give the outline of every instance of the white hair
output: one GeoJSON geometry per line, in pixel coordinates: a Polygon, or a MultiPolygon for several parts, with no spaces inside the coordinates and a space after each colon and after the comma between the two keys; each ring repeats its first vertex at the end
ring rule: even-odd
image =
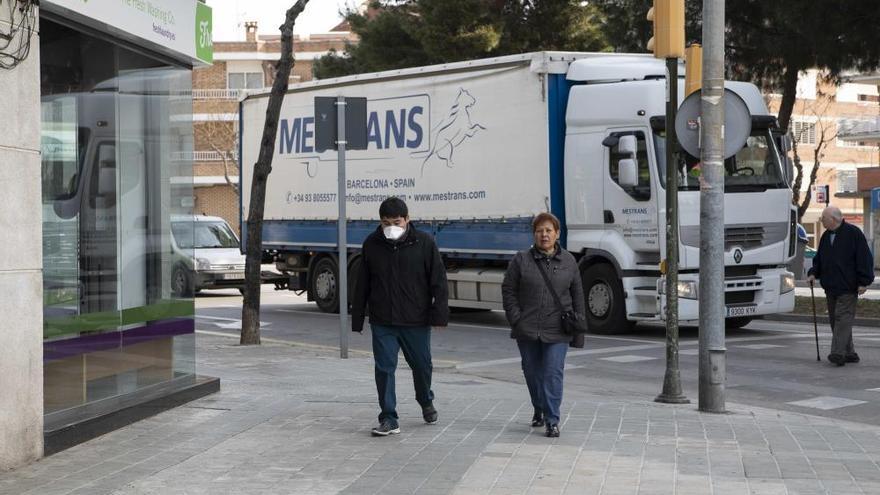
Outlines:
{"type": "Polygon", "coordinates": [[[843,213],[838,207],[834,206],[828,206],[823,213],[827,213],[829,217],[838,222],[843,221],[843,213]]]}

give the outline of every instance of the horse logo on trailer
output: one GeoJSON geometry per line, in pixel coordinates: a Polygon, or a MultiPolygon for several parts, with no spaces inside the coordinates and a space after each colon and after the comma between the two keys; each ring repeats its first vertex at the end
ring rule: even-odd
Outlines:
{"type": "Polygon", "coordinates": [[[477,102],[476,98],[466,90],[461,87],[459,93],[449,113],[439,125],[432,141],[433,145],[429,153],[422,162],[422,175],[429,160],[433,157],[443,161],[446,166],[450,168],[454,166],[454,153],[457,147],[473,136],[480,130],[487,130],[483,125],[473,122],[471,110],[477,102]]]}

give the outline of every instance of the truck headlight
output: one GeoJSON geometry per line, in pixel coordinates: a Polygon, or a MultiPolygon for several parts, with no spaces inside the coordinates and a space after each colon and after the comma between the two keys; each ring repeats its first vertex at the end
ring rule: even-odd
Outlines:
{"type": "Polygon", "coordinates": [[[780,275],[780,295],[794,290],[795,286],[795,279],[793,274],[789,272],[786,272],[780,275]]]}
{"type": "Polygon", "coordinates": [[[697,286],[697,282],[693,281],[678,281],[677,287],[678,293],[678,298],[691,299],[698,299],[697,286]]]}
{"type": "Polygon", "coordinates": [[[196,269],[199,270],[209,270],[210,268],[210,262],[208,259],[202,258],[198,258],[194,261],[196,261],[196,269]]]}
{"type": "MultiPolygon", "coordinates": [[[[698,299],[697,286],[697,281],[678,281],[678,297],[688,299],[698,299]]],[[[666,294],[665,280],[661,280],[657,282],[659,287],[658,291],[661,296],[666,294]]]]}

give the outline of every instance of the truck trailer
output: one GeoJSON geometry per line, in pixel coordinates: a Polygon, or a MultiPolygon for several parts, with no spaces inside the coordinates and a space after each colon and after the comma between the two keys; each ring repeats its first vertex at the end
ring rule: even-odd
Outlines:
{"type": "MultiPolygon", "coordinates": [[[[665,311],[664,279],[660,262],[666,259],[665,128],[666,63],[647,55],[543,52],[321,80],[292,85],[284,98],[271,173],[268,179],[261,248],[276,259],[276,268],[289,277],[288,289],[302,291],[324,311],[337,312],[337,154],[315,148],[314,98],[318,96],[367,97],[367,149],[347,152],[346,190],[349,273],[358,273],[361,242],[377,225],[379,203],[391,195],[406,200],[414,225],[434,235],[447,268],[451,308],[501,309],[501,282],[511,256],[532,244],[531,219],[539,212],[550,211],[562,221],[561,245],[579,259],[591,332],[605,334],[626,333],[637,321],[662,321],[665,311]]],[[[778,128],[757,87],[746,82],[725,82],[749,107],[752,131],[744,147],[725,162],[725,301],[729,326],[743,326],[753,318],[794,309],[794,277],[784,266],[795,254],[796,213],[777,137],[778,128]]],[[[684,326],[698,321],[699,271],[699,158],[679,152],[679,318],[684,326]]],[[[241,225],[246,226],[253,166],[258,156],[269,92],[245,94],[240,102],[241,225]]]]}

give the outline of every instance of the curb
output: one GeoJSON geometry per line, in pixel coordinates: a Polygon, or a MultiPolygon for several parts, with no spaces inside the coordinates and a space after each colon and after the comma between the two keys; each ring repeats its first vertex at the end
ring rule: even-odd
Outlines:
{"type": "MultiPolygon", "coordinates": [[[[813,319],[812,315],[806,314],[799,314],[787,313],[785,314],[764,315],[763,319],[767,321],[775,321],[801,323],[812,323],[813,319]]],[[[853,322],[853,326],[872,327],[880,328],[880,319],[874,318],[860,318],[856,317],[853,322]]],[[[817,323],[828,325],[830,319],[826,316],[817,316],[817,323]]]]}

